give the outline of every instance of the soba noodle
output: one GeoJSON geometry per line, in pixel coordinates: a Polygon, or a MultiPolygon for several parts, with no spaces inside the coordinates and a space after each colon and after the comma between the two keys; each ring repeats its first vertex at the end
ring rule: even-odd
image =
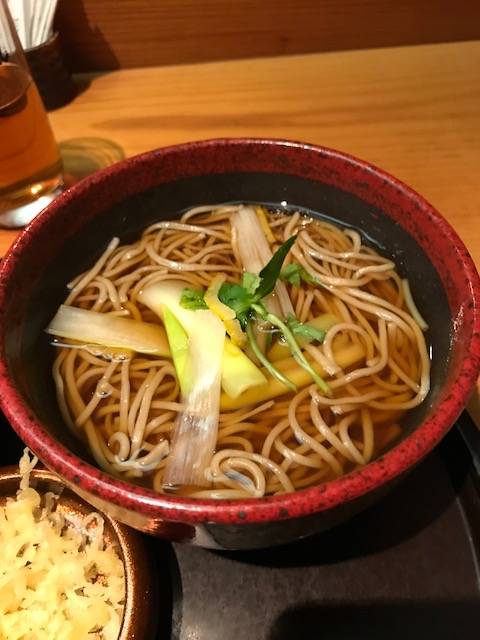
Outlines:
{"type": "MultiPolygon", "coordinates": [[[[406,411],[422,403],[429,390],[429,359],[422,329],[427,328],[413,302],[408,283],[400,278],[393,262],[363,244],[359,232],[302,215],[263,210],[263,223],[273,251],[294,234],[299,234],[284,264],[294,262],[317,280],[313,283],[283,284],[283,298],[275,303],[289,306],[302,324],[326,313],[338,318],[328,330],[323,343],[310,342],[302,347],[305,355],[325,371],[332,394],[327,396],[314,384],[242,406],[221,410],[215,451],[205,474],[205,486],[178,488],[182,495],[216,498],[245,498],[292,491],[329,480],[368,463],[401,433],[400,419],[406,411]],[[345,368],[335,359],[342,348],[349,345],[361,348],[362,360],[345,368]]],[[[58,338],[53,372],[60,410],[71,431],[85,439],[98,465],[111,473],[140,482],[161,491],[171,448],[172,431],[183,404],[172,358],[126,352],[106,358],[103,350],[58,338]]],[[[162,221],[148,227],[137,242],[123,246],[114,238],[93,267],[70,284],[65,304],[102,313],[158,324],[160,319],[138,299],[141,291],[155,283],[174,280],[196,289],[206,289],[217,274],[225,274],[227,282],[240,282],[243,270],[241,254],[231,220],[238,206],[200,206],[185,213],[178,221],[162,221]]]]}

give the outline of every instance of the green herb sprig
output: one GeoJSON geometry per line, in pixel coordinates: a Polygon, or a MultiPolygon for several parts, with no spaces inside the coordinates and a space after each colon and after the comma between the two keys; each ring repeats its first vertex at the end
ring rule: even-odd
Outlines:
{"type": "Polygon", "coordinates": [[[296,335],[307,338],[313,341],[317,341],[321,344],[324,340],[326,335],[325,331],[303,323],[299,320],[292,314],[289,314],[287,318],[287,325],[294,335],[296,335]]]}
{"type": "Polygon", "coordinates": [[[281,272],[280,277],[281,281],[287,282],[297,287],[301,286],[302,281],[311,284],[318,286],[324,286],[320,280],[309,273],[304,267],[297,263],[293,262],[285,267],[281,272]]]}
{"type": "MultiPolygon", "coordinates": [[[[223,283],[218,292],[218,299],[233,310],[247,336],[250,347],[264,367],[277,379],[294,392],[298,387],[287,378],[264,356],[255,339],[254,325],[257,320],[269,323],[278,329],[298,364],[307,371],[320,389],[327,395],[331,393],[327,384],[318,374],[305,357],[295,339],[295,335],[307,337],[322,342],[325,336],[325,332],[306,325],[291,314],[285,321],[267,310],[262,301],[273,291],[279,278],[300,287],[301,280],[317,284],[321,284],[299,265],[292,263],[282,271],[282,267],[286,257],[297,237],[295,234],[279,247],[265,267],[256,275],[247,272],[243,274],[242,283],[223,283]]],[[[207,308],[204,298],[204,291],[189,288],[185,288],[182,293],[180,304],[185,308],[194,310],[207,308]]]]}

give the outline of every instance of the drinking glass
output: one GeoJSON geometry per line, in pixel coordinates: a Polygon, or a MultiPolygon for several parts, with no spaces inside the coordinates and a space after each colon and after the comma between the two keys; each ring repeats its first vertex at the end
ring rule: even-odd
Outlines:
{"type": "Polygon", "coordinates": [[[0,227],[22,227],[32,219],[53,199],[60,193],[63,187],[62,162],[43,104],[29,71],[27,63],[5,0],[0,0],[0,227]]]}

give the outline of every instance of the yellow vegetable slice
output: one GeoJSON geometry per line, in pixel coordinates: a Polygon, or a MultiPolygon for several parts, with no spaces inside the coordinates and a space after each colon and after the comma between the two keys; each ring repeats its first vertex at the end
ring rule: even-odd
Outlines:
{"type": "MultiPolygon", "coordinates": [[[[220,410],[230,410],[265,401],[292,392],[283,383],[272,377],[266,370],[260,369],[267,379],[266,383],[249,389],[235,398],[231,398],[225,393],[221,394],[220,405],[220,410]]],[[[275,367],[300,389],[312,383],[312,379],[308,372],[304,369],[291,357],[276,362],[275,367]]],[[[353,343],[334,353],[336,363],[343,369],[359,363],[365,358],[364,349],[358,344],[353,343]]],[[[329,377],[319,364],[314,361],[310,357],[306,356],[312,366],[321,377],[329,377]]]]}
{"type": "Polygon", "coordinates": [[[246,337],[242,330],[239,322],[236,318],[235,311],[220,301],[218,295],[220,289],[225,280],[225,275],[219,274],[213,279],[204,296],[204,300],[207,306],[224,324],[226,332],[228,333],[234,345],[241,347],[245,346],[246,342],[246,337]]]}
{"type": "Polygon", "coordinates": [[[275,241],[275,238],[272,232],[268,222],[267,215],[265,208],[260,206],[255,206],[255,212],[259,220],[261,226],[269,243],[274,245],[275,241]]]}
{"type": "Polygon", "coordinates": [[[237,397],[251,387],[255,387],[266,383],[267,379],[260,369],[249,359],[247,355],[226,337],[222,359],[222,388],[227,395],[232,398],[237,397]]]}

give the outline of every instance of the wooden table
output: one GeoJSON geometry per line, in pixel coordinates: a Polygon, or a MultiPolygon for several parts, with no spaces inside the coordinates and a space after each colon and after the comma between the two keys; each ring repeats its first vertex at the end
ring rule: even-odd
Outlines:
{"type": "MultiPolygon", "coordinates": [[[[190,140],[226,136],[267,136],[303,140],[343,150],[379,165],[417,189],[451,222],[468,247],[476,263],[480,266],[480,42],[460,43],[345,52],[118,71],[83,78],[91,83],[70,105],[51,113],[51,121],[58,141],[88,136],[106,138],[119,144],[128,156],[159,146],[190,140]]],[[[16,235],[13,231],[0,231],[0,253],[4,252],[16,235]]],[[[475,413],[480,417],[480,403],[475,413]]]]}

